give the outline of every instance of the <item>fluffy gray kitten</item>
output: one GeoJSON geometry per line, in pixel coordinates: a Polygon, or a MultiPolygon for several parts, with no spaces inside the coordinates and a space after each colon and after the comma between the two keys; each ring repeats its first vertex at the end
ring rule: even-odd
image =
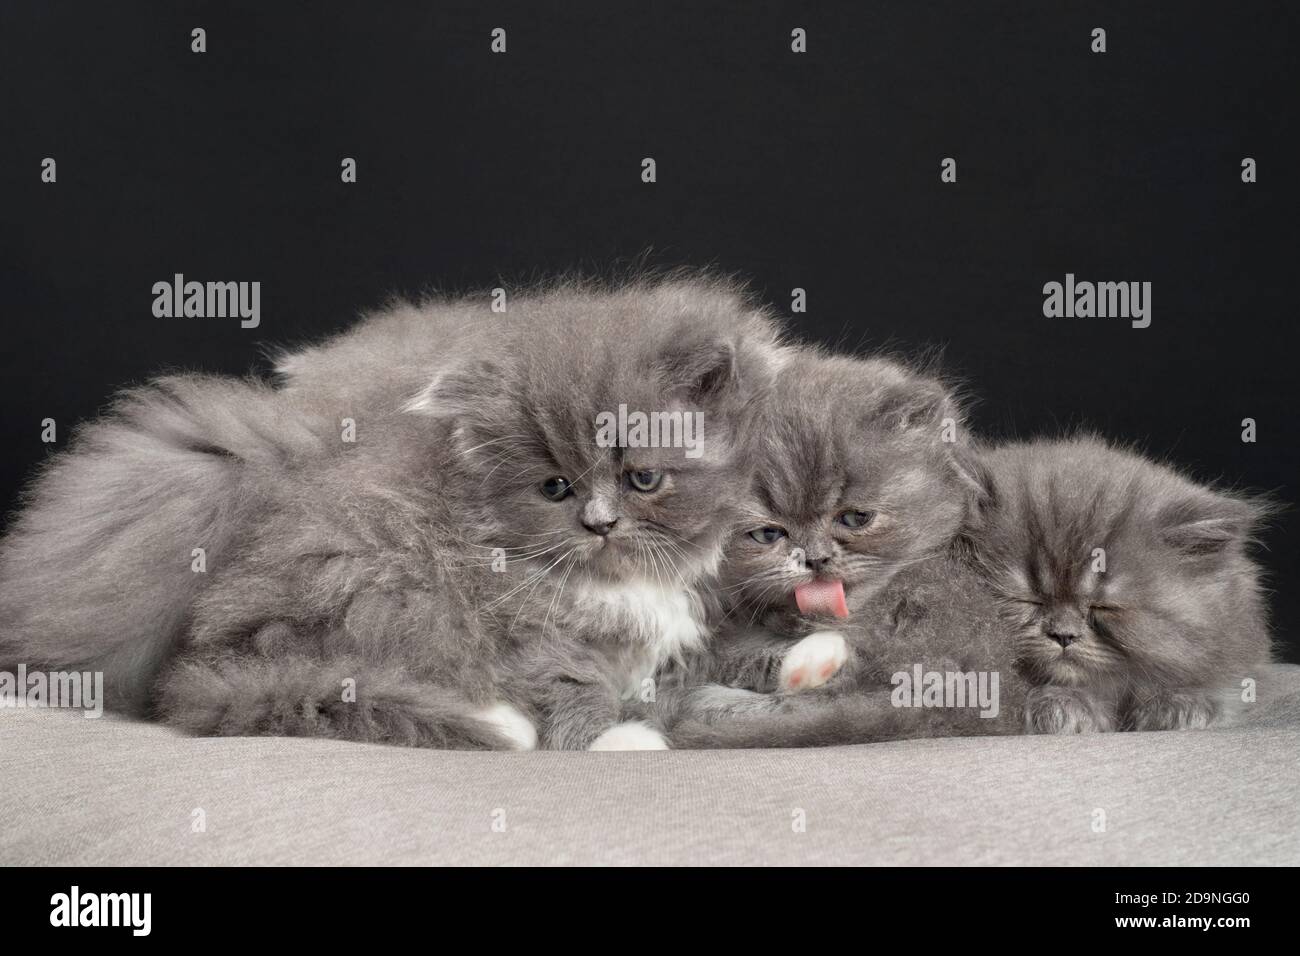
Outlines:
{"type": "Polygon", "coordinates": [[[864,361],[806,353],[785,364],[755,430],[756,469],[742,524],[732,536],[721,575],[729,611],[705,662],[693,672],[693,685],[672,712],[674,744],[686,746],[778,746],[904,736],[909,719],[867,690],[888,689],[868,664],[867,649],[879,647],[878,621],[900,593],[917,593],[923,571],[941,562],[969,517],[980,489],[974,474],[962,409],[952,390],[934,375],[881,358],[864,361]],[[804,693],[829,682],[827,694],[804,693]]]}
{"type": "Polygon", "coordinates": [[[748,482],[747,428],[783,352],[770,318],[724,282],[671,279],[607,289],[571,283],[513,299],[503,315],[479,301],[433,302],[390,309],[324,346],[283,358],[284,388],[197,378],[173,379],[130,393],[107,419],[91,425],[38,481],[0,553],[0,611],[10,623],[0,642],[0,662],[102,666],[116,700],[201,734],[298,734],[442,747],[552,748],[636,749],[666,746],[638,692],[667,665],[704,645],[710,589],[737,493],[748,482]],[[704,421],[698,458],[681,447],[607,447],[597,442],[596,417],[620,408],[690,413],[704,421]],[[205,573],[190,570],[193,548],[206,548],[205,573]]]}
{"type": "Polygon", "coordinates": [[[970,536],[977,565],[1002,605],[1016,664],[1033,687],[1026,703],[1027,728],[1039,732],[1202,728],[1221,715],[1220,688],[1239,684],[1269,660],[1270,647],[1260,569],[1249,550],[1271,507],[1261,498],[1208,488],[1163,465],[1089,435],[1069,440],[1007,444],[981,455],[987,492],[970,536]]]}
{"type": "Polygon", "coordinates": [[[1242,680],[1256,678],[1270,656],[1259,568],[1248,552],[1254,534],[1270,508],[1257,498],[1211,490],[1141,456],[1087,436],[1072,440],[1019,443],[983,450],[970,468],[981,492],[944,553],[899,575],[885,592],[855,610],[842,633],[849,639],[844,668],[809,674],[824,689],[796,697],[787,676],[798,630],[748,632],[737,644],[718,643],[719,679],[756,691],[783,690],[782,695],[703,693],[703,703],[673,735],[682,746],[762,746],[859,742],[922,735],[1202,728],[1225,715],[1242,680]],[[1001,698],[998,716],[985,720],[969,709],[899,710],[888,692],[892,676],[918,665],[934,671],[999,673],[1001,698]]]}
{"type": "Polygon", "coordinates": [[[945,550],[965,520],[978,489],[971,476],[961,408],[949,389],[937,378],[885,359],[857,360],[806,354],[785,364],[755,430],[755,474],[742,525],[729,544],[721,580],[731,603],[728,633],[714,647],[716,674],[730,684],[760,691],[805,689],[824,675],[786,660],[788,645],[769,636],[802,637],[818,623],[832,622],[866,606],[902,571],[945,550]]]}

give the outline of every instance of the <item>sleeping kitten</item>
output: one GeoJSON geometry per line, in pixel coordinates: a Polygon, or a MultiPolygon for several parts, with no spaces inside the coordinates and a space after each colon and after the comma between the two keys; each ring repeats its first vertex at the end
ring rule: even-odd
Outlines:
{"type": "Polygon", "coordinates": [[[1026,704],[1027,729],[1038,732],[1204,728],[1221,714],[1215,691],[1225,684],[1237,684],[1270,657],[1260,569],[1248,552],[1256,531],[1270,510],[1262,500],[1206,488],[1167,468],[1090,436],[1069,440],[1008,444],[981,455],[987,492],[971,533],[975,561],[1002,605],[1018,667],[1034,687],[1026,704]]]}
{"type": "Polygon", "coordinates": [[[838,656],[803,682],[789,682],[794,645],[784,633],[751,632],[739,645],[719,642],[716,653],[730,664],[720,679],[756,690],[782,689],[784,695],[701,694],[703,704],[672,736],[678,746],[764,746],[859,742],[909,736],[1027,732],[1050,733],[1202,727],[1224,716],[1221,689],[1252,676],[1268,660],[1268,639],[1258,569],[1246,550],[1268,507],[1258,500],[1212,491],[1137,455],[1085,437],[1064,441],[1011,444],[982,451],[973,470],[981,488],[977,503],[946,553],[901,573],[880,597],[856,610],[845,628],[851,653],[838,656]],[[1000,674],[999,715],[987,720],[954,708],[890,713],[884,702],[893,675],[920,663],[925,670],[1000,674]],[[817,694],[789,695],[810,683],[828,685],[817,694]],[[719,717],[747,714],[748,720],[717,723],[719,717]],[[704,713],[716,726],[688,722],[704,713]]]}
{"type": "Polygon", "coordinates": [[[737,491],[747,483],[746,428],[782,351],[770,319],[721,282],[671,280],[606,290],[572,284],[513,300],[504,316],[464,301],[398,309],[317,350],[286,359],[284,391],[192,382],[184,404],[145,391],[133,416],[91,427],[121,436],[112,446],[78,446],[39,482],[0,563],[0,603],[28,614],[0,645],[3,659],[26,659],[37,619],[56,618],[42,660],[113,659],[121,664],[112,679],[173,724],[197,733],[314,735],[444,747],[642,749],[666,746],[638,692],[668,663],[699,648],[706,639],[710,584],[737,491]],[[91,595],[69,569],[48,564],[30,581],[19,557],[55,551],[54,539],[88,553],[81,567],[115,559],[115,541],[160,550],[145,563],[119,564],[118,592],[130,595],[110,630],[95,630],[91,608],[105,605],[98,577],[91,595]],[[694,414],[703,429],[697,456],[680,447],[611,447],[598,439],[597,415],[630,410],[694,414]],[[94,471],[146,475],[155,468],[167,474],[149,486],[164,496],[147,503],[103,501],[102,535],[89,523],[65,527],[65,487],[85,487],[94,471]],[[216,542],[200,586],[172,573],[165,587],[134,578],[135,568],[190,566],[192,548],[216,542]],[[154,697],[138,693],[170,658],[154,697]],[[223,432],[211,420],[238,423],[223,432]]]}

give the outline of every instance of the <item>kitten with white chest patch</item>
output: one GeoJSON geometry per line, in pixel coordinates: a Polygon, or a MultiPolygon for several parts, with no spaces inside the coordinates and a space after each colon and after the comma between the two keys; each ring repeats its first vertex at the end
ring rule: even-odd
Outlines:
{"type": "MultiPolygon", "coordinates": [[[[743,437],[752,406],[764,388],[778,350],[772,324],[730,289],[713,284],[672,282],[611,292],[565,289],[516,302],[484,332],[458,326],[443,336],[436,310],[425,328],[426,341],[456,341],[457,358],[437,366],[432,382],[393,412],[392,387],[344,396],[357,416],[361,455],[345,454],[288,487],[290,500],[277,502],[251,549],[197,604],[191,648],[164,685],[163,712],[181,724],[208,729],[212,707],[242,693],[226,679],[275,666],[279,652],[264,654],[256,636],[270,624],[292,623],[291,654],[316,658],[323,673],[344,674],[339,660],[399,661],[413,691],[453,689],[486,705],[502,700],[536,725],[541,746],[558,749],[666,746],[636,692],[668,663],[700,648],[707,637],[707,587],[729,521],[728,491],[747,474],[743,437]],[[697,415],[705,434],[697,455],[675,447],[612,447],[597,440],[595,422],[620,407],[697,415]]],[[[302,708],[271,705],[270,724],[280,733],[278,715],[302,708]]],[[[338,402],[339,391],[321,388],[317,402],[338,402]]],[[[399,710],[385,725],[414,719],[399,710]]],[[[380,336],[391,341],[392,318],[380,336]]],[[[364,329],[345,342],[365,341],[364,329]]]]}
{"type": "Polygon", "coordinates": [[[637,691],[671,662],[699,649],[707,638],[711,580],[732,513],[733,490],[747,481],[746,432],[781,352],[773,322],[732,288],[715,280],[673,279],[606,288],[571,283],[514,298],[504,316],[460,300],[395,307],[334,341],[284,357],[278,392],[234,382],[213,389],[196,382],[182,401],[143,389],[129,419],[94,425],[115,441],[72,451],[35,487],[28,509],[0,557],[0,603],[20,613],[0,643],[0,658],[24,660],[35,646],[34,605],[9,603],[9,596],[39,590],[19,557],[67,545],[103,555],[107,542],[90,527],[60,522],[59,488],[95,475],[176,475],[149,509],[104,501],[135,540],[163,548],[157,563],[184,562],[215,527],[221,541],[192,587],[142,588],[122,630],[96,634],[82,604],[92,597],[74,576],[56,567],[41,569],[60,588],[63,627],[46,628],[42,656],[67,662],[92,656],[120,662],[109,680],[134,689],[143,709],[193,733],[305,735],[452,748],[654,748],[666,745],[637,691]],[[597,418],[621,407],[698,417],[695,447],[618,447],[597,440],[597,418]],[[345,418],[355,441],[338,439],[345,418]]]}

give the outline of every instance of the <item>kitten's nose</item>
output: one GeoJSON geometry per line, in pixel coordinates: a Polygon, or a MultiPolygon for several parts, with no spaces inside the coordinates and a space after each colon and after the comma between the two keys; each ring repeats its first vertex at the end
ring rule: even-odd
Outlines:
{"type": "Polygon", "coordinates": [[[805,566],[810,570],[817,572],[825,568],[831,559],[831,555],[817,555],[805,554],[804,559],[805,566]]]}
{"type": "Polygon", "coordinates": [[[600,520],[590,521],[585,518],[582,521],[583,526],[589,531],[600,536],[607,536],[617,523],[617,518],[610,518],[606,520],[600,520]]]}
{"type": "Polygon", "coordinates": [[[608,535],[617,523],[618,517],[615,509],[611,502],[604,497],[598,495],[585,503],[580,514],[580,521],[587,530],[602,537],[608,535]]]}
{"type": "Polygon", "coordinates": [[[1063,649],[1080,639],[1081,635],[1057,630],[1050,630],[1046,633],[1048,637],[1059,644],[1063,649]]]}

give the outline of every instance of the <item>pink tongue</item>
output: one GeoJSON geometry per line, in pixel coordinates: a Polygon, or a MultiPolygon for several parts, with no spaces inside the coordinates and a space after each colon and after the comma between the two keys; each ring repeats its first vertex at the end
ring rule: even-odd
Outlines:
{"type": "Polygon", "coordinates": [[[795,599],[800,612],[806,615],[829,615],[846,619],[848,612],[842,581],[814,581],[800,585],[795,588],[795,599]]]}

